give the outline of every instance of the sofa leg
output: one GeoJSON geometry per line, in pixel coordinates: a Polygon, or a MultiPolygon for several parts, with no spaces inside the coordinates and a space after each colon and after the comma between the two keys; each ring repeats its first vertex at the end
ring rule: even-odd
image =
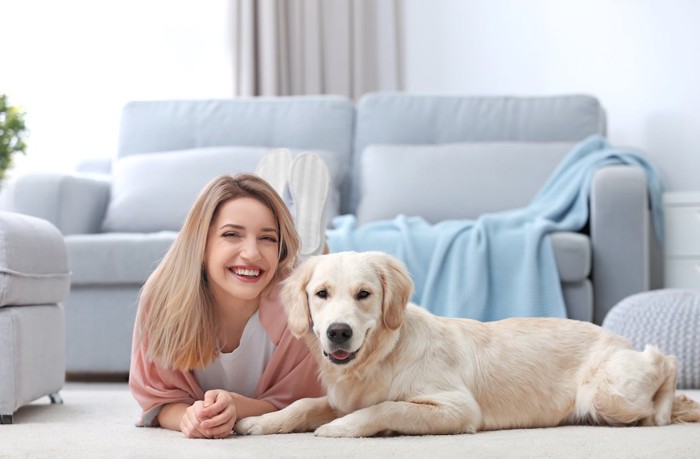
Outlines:
{"type": "Polygon", "coordinates": [[[63,400],[59,393],[57,392],[55,393],[49,394],[49,399],[50,397],[51,404],[63,404],[63,400]]]}
{"type": "Polygon", "coordinates": [[[13,424],[13,416],[12,414],[6,415],[2,414],[4,415],[0,415],[0,425],[3,424],[13,424]]]}

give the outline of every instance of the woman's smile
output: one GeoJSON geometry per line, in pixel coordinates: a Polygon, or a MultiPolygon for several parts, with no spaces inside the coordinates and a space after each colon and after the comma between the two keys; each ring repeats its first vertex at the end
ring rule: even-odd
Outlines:
{"type": "Polygon", "coordinates": [[[264,271],[258,268],[234,266],[229,269],[232,273],[242,280],[248,282],[254,282],[258,280],[264,272],[264,271]]]}

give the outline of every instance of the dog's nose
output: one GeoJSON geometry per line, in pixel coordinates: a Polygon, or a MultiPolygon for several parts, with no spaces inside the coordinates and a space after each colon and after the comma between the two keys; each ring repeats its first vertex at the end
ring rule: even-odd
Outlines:
{"type": "Polygon", "coordinates": [[[351,338],[353,333],[352,329],[349,325],[342,323],[333,323],[328,327],[327,332],[327,336],[330,341],[336,344],[341,344],[347,341],[351,338]]]}

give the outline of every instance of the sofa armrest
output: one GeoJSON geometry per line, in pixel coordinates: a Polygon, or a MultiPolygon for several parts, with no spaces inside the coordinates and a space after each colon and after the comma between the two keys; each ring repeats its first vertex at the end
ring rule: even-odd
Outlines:
{"type": "Polygon", "coordinates": [[[112,170],[113,159],[108,157],[98,157],[96,158],[91,158],[85,159],[79,162],[75,167],[75,171],[81,173],[110,175],[112,170]]]}
{"type": "Polygon", "coordinates": [[[623,165],[615,165],[601,168],[594,174],[590,200],[590,232],[592,247],[592,274],[594,289],[594,322],[600,325],[610,309],[618,302],[629,295],[648,290],[650,277],[650,257],[649,250],[650,216],[647,179],[644,171],[639,167],[623,165]]]}
{"type": "Polygon", "coordinates": [[[15,212],[26,214],[45,219],[57,227],[63,235],[96,233],[101,232],[101,228],[110,196],[110,184],[108,180],[94,177],[69,174],[47,173],[30,173],[17,178],[14,184],[12,208],[15,212]]]}

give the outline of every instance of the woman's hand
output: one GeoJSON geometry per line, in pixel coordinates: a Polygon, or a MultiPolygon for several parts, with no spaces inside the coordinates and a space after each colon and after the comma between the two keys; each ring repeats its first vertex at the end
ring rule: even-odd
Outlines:
{"type": "Polygon", "coordinates": [[[201,438],[196,435],[201,433],[204,438],[225,438],[231,434],[238,415],[236,400],[236,394],[220,389],[215,390],[210,390],[205,393],[204,401],[199,401],[192,405],[191,409],[188,409],[181,423],[181,430],[189,437],[188,433],[194,434],[194,438],[201,438]],[[190,420],[188,415],[191,410],[195,416],[198,422],[194,423],[190,426],[190,420]],[[187,433],[183,428],[187,428],[187,433]]]}
{"type": "Polygon", "coordinates": [[[203,428],[202,429],[200,418],[202,409],[204,408],[204,401],[196,401],[194,404],[186,408],[180,420],[179,429],[187,438],[209,438],[203,428]]]}
{"type": "Polygon", "coordinates": [[[234,393],[223,390],[210,390],[205,393],[204,400],[197,401],[190,405],[183,403],[173,403],[164,405],[158,416],[158,423],[163,427],[173,430],[180,430],[187,438],[224,438],[231,434],[235,423],[240,418],[259,415],[278,409],[268,401],[250,398],[234,393]]]}

